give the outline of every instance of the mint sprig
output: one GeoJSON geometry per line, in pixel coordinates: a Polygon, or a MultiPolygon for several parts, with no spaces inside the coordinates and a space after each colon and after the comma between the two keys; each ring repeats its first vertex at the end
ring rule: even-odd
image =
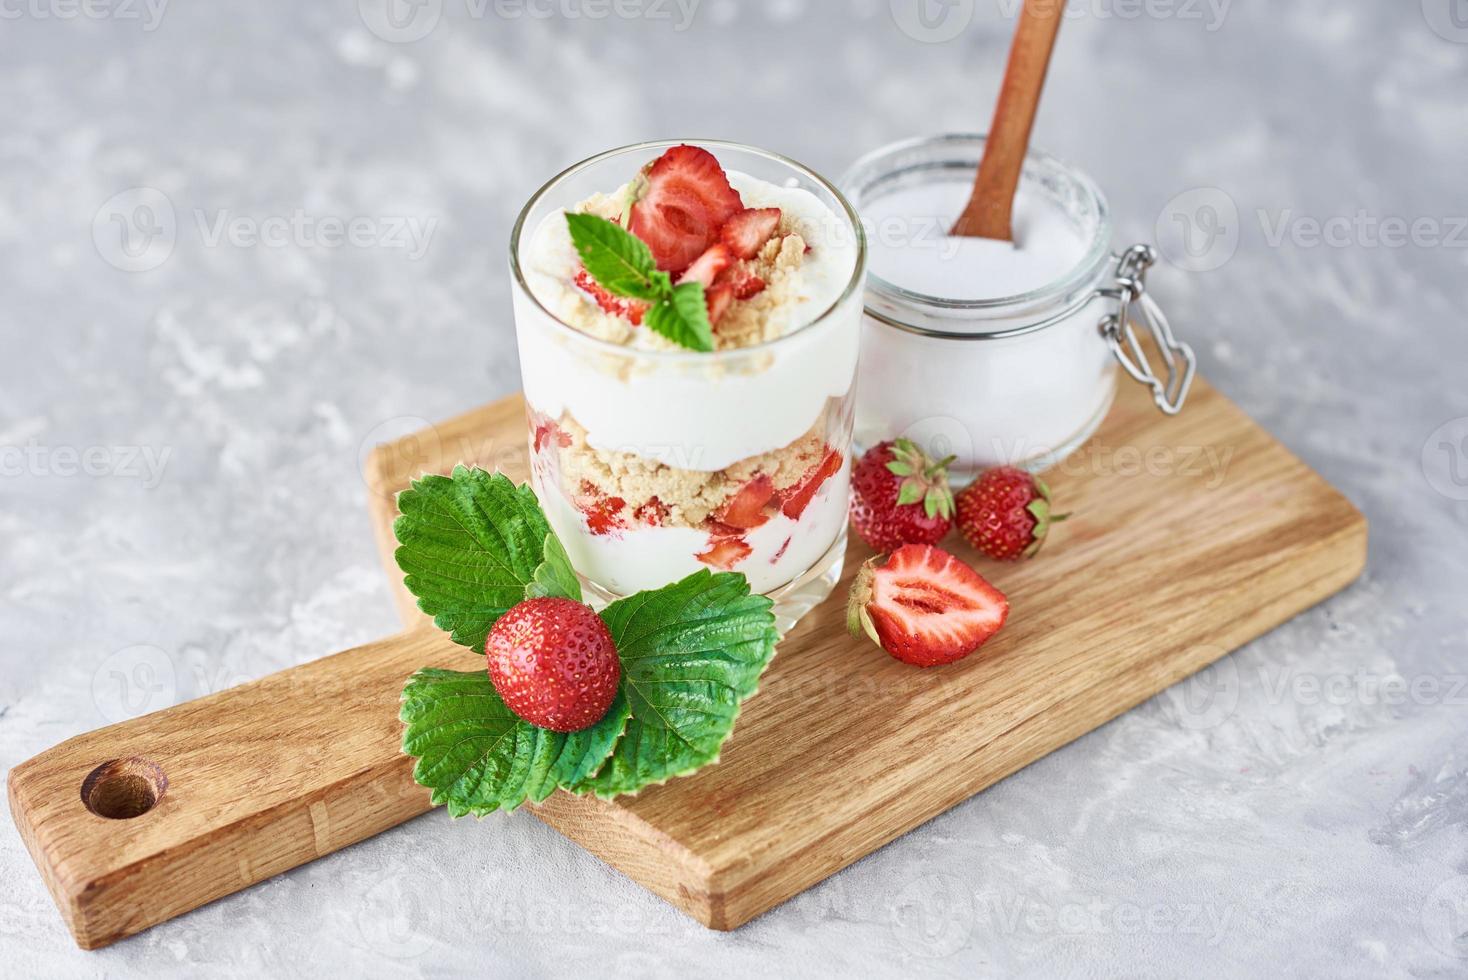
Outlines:
{"type": "Polygon", "coordinates": [[[596,215],[568,212],[566,216],[572,241],[588,274],[603,288],[614,295],[651,303],[643,321],[648,327],[676,344],[701,353],[714,350],[712,327],[708,317],[704,286],[697,280],[674,285],[668,273],[658,269],[653,255],[645,243],[616,223],[596,215]]]}
{"type": "MultiPolygon", "coordinates": [[[[674,584],[616,601],[601,613],[622,658],[622,681],[611,709],[595,726],[565,736],[522,721],[504,704],[484,671],[419,670],[404,688],[400,716],[405,725],[403,751],[417,759],[413,775],[452,816],[485,814],[543,800],[558,787],[609,798],[687,774],[715,760],[734,726],[743,700],[753,694],[778,640],[769,598],[752,594],[745,575],[702,570],[674,584]]],[[[399,496],[398,561],[421,608],[460,643],[483,653],[486,634],[506,610],[526,598],[552,594],[580,601],[580,586],[571,563],[528,487],[517,487],[503,475],[459,466],[450,477],[423,477],[399,496]]]]}

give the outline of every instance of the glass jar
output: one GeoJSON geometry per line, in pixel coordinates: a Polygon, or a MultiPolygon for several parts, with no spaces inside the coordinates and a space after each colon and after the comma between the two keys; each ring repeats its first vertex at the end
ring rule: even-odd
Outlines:
{"type": "Polygon", "coordinates": [[[771,197],[809,218],[807,258],[822,249],[825,291],[834,298],[803,325],[764,343],[709,352],[641,347],[592,336],[562,320],[537,272],[537,228],[596,194],[612,193],[677,141],[638,144],[602,153],[554,177],[530,199],[513,228],[511,246],[514,312],[529,426],[533,487],[595,603],[678,580],[701,568],[742,572],[755,591],[774,597],[785,628],[828,593],[839,576],[844,555],[865,243],[854,211],[830,182],[795,162],[760,149],[721,142],[698,143],[717,157],[748,206],[768,206],[771,197]]]}
{"type": "MultiPolygon", "coordinates": [[[[1115,396],[1118,366],[1152,389],[1157,406],[1168,415],[1180,411],[1194,374],[1193,351],[1175,340],[1164,316],[1145,290],[1145,276],[1156,255],[1149,246],[1133,246],[1119,255],[1111,251],[1112,222],[1104,196],[1087,176],[1039,150],[1031,150],[1024,163],[1019,194],[1073,235],[1074,250],[1039,283],[995,295],[971,288],[919,291],[886,280],[875,262],[867,275],[856,440],[859,448],[904,435],[938,456],[956,455],[952,472],[958,483],[993,465],[1010,464],[1041,471],[1079,448],[1103,422],[1115,396]],[[1157,376],[1133,327],[1134,310],[1156,342],[1165,370],[1157,376]]],[[[985,146],[982,135],[946,135],[891,144],[860,159],[841,180],[840,186],[862,215],[875,250],[881,235],[910,236],[893,247],[916,247],[925,223],[939,227],[930,244],[941,243],[966,198],[985,146]],[[902,213],[896,223],[871,220],[894,195],[929,191],[946,200],[942,215],[902,213]]],[[[954,266],[947,272],[966,276],[971,268],[954,266]]]]}

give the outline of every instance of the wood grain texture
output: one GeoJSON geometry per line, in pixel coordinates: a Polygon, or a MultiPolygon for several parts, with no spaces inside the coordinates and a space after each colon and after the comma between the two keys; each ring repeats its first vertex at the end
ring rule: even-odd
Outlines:
{"type": "MultiPolygon", "coordinates": [[[[1347,501],[1202,381],[1182,417],[1164,420],[1139,387],[1127,385],[1098,437],[1050,477],[1059,502],[1077,516],[1058,527],[1039,560],[1014,567],[978,561],[955,537],[948,543],[1009,594],[1014,611],[1005,630],[969,661],[928,671],[907,667],[843,632],[840,590],[789,633],[717,766],[610,804],[560,793],[534,809],[540,819],[711,928],[732,929],[1345,587],[1365,564],[1366,523],[1347,501]],[[1224,465],[1216,483],[1207,453],[1224,465]]],[[[66,742],[11,770],[8,789],[14,820],[80,946],[101,946],[400,823],[428,809],[428,793],[411,781],[411,761],[399,751],[398,695],[408,674],[424,665],[464,668],[477,659],[425,625],[391,563],[393,494],[417,474],[467,462],[526,477],[525,428],[520,400],[514,397],[377,450],[369,464],[374,523],[408,632],[66,742]],[[135,758],[155,763],[169,782],[157,805],[133,819],[106,820],[83,805],[83,782],[102,763],[135,758]]],[[[867,552],[853,544],[845,580],[867,552]]]]}
{"type": "Polygon", "coordinates": [[[1013,39],[1000,92],[971,195],[950,234],[1013,242],[1012,219],[1013,204],[1056,38],[1066,9],[1063,0],[1025,0],[1013,39]]]}
{"type": "Polygon", "coordinates": [[[415,631],[308,663],[222,692],[70,739],[11,770],[7,783],[11,814],[79,946],[96,948],[373,835],[430,809],[429,793],[411,780],[412,760],[399,752],[403,729],[397,718],[399,693],[407,676],[421,666],[463,667],[462,649],[432,629],[415,631]],[[82,784],[99,765],[118,759],[147,759],[165,774],[168,786],[151,810],[130,819],[106,819],[83,805],[82,784]]]}
{"type": "MultiPolygon", "coordinates": [[[[1353,505],[1201,379],[1183,415],[1163,418],[1140,386],[1122,384],[1115,407],[1096,438],[1048,477],[1061,508],[1075,511],[1035,562],[1005,566],[980,559],[955,535],[946,544],[1007,592],[1013,609],[1008,625],[977,657],[927,672],[904,665],[844,632],[844,592],[868,549],[853,542],[841,586],[787,636],[717,766],[609,805],[560,793],[535,810],[542,820],[713,929],[734,928],[1026,765],[1100,725],[1338,591],[1359,576],[1366,558],[1367,524],[1353,505]]],[[[383,446],[373,468],[377,532],[387,554],[395,508],[390,493],[424,470],[445,472],[456,463],[500,467],[517,479],[527,478],[521,402],[517,397],[453,419],[413,446],[383,446]],[[444,448],[440,460],[423,455],[423,445],[444,448]]],[[[425,622],[389,564],[407,624],[425,622]]]]}

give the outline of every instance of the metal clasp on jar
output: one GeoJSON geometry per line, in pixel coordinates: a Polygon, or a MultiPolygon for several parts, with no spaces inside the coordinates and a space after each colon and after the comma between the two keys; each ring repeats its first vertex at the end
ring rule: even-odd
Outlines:
{"type": "Polygon", "coordinates": [[[1099,329],[1116,359],[1132,378],[1150,388],[1158,408],[1168,416],[1177,415],[1182,409],[1196,372],[1196,357],[1190,346],[1177,340],[1164,313],[1146,290],[1146,273],[1156,260],[1156,250],[1150,245],[1136,244],[1118,256],[1114,286],[1099,290],[1100,295],[1118,301],[1118,310],[1100,320],[1099,329]],[[1139,311],[1160,352],[1166,368],[1166,375],[1163,379],[1154,371],[1133,327],[1132,315],[1134,306],[1139,311]]]}

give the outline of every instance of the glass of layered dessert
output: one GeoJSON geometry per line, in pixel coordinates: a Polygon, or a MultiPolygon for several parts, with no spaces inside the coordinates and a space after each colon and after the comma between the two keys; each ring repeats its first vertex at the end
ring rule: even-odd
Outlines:
{"type": "Polygon", "coordinates": [[[828,593],[840,574],[844,549],[865,252],[863,232],[852,208],[829,182],[790,159],[739,144],[663,142],[613,149],[576,165],[554,178],[529,200],[512,231],[511,256],[516,327],[529,426],[533,488],[595,602],[661,586],[702,568],[743,572],[755,591],[772,596],[785,628],[828,593]]]}

